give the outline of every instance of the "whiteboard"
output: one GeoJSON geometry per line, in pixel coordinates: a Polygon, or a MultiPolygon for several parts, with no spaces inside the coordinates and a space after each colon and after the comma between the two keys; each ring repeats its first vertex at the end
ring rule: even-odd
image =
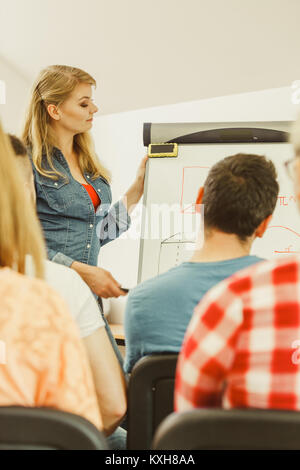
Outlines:
{"type": "MultiPolygon", "coordinates": [[[[230,128],[230,123],[222,124],[204,124],[156,124],[156,137],[147,136],[152,144],[167,141],[178,141],[178,156],[169,158],[152,158],[148,160],[145,181],[139,263],[138,283],[151,278],[181,263],[190,259],[196,246],[196,242],[199,231],[202,236],[198,249],[203,241],[203,222],[200,215],[195,210],[195,203],[199,189],[204,183],[210,168],[218,161],[228,156],[238,153],[243,153],[264,155],[273,161],[277,170],[280,189],[277,203],[272,220],[263,238],[255,240],[250,253],[268,259],[278,256],[286,256],[300,252],[300,220],[292,181],[288,178],[283,163],[294,155],[292,147],[287,141],[273,142],[249,141],[245,142],[179,143],[192,138],[184,139],[183,136],[197,136],[197,130],[205,129],[230,128]],[[177,135],[180,128],[179,138],[172,138],[172,130],[177,135]],[[164,139],[164,128],[167,129],[168,140],[164,139]]],[[[232,123],[232,127],[258,128],[288,130],[291,123],[232,123]]]]}

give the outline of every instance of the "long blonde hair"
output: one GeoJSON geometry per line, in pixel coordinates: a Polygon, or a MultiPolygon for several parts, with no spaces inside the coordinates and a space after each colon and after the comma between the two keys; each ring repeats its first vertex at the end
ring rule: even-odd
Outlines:
{"type": "MultiPolygon", "coordinates": [[[[52,152],[55,145],[55,137],[51,131],[50,118],[47,108],[47,104],[61,105],[69,96],[79,83],[85,83],[96,86],[96,82],[92,76],[80,69],[73,67],[62,65],[53,65],[42,70],[33,86],[32,94],[27,114],[22,138],[26,146],[31,147],[32,158],[34,165],[39,173],[49,178],[56,179],[61,176],[64,177],[55,167],[53,161],[52,152]],[[45,156],[50,170],[43,165],[45,156]]],[[[88,172],[92,174],[92,179],[102,176],[108,181],[110,181],[110,173],[99,161],[95,151],[92,139],[88,131],[74,136],[74,149],[78,155],[78,161],[82,173],[88,172]]]]}
{"type": "Polygon", "coordinates": [[[45,247],[40,226],[32,204],[26,204],[26,195],[23,181],[17,165],[14,152],[8,137],[4,132],[0,122],[0,179],[1,183],[0,200],[0,266],[15,269],[20,273],[25,274],[26,255],[31,255],[35,269],[35,275],[38,277],[43,277],[44,269],[44,260],[46,257],[45,247]]]}

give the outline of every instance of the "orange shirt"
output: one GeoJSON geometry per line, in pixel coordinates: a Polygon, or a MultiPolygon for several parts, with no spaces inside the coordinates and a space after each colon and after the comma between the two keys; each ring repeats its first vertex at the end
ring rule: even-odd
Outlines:
{"type": "Polygon", "coordinates": [[[1,268],[0,273],[0,342],[1,346],[0,365],[0,406],[16,405],[34,407],[51,407],[80,415],[89,420],[101,430],[102,422],[98,406],[92,375],[84,347],[79,336],[79,331],[62,299],[45,282],[35,279],[30,279],[7,268],[1,268]]]}
{"type": "Polygon", "coordinates": [[[101,201],[97,193],[93,187],[92,185],[86,184],[82,184],[88,193],[92,202],[94,206],[95,211],[96,211],[101,202],[101,201]]]}

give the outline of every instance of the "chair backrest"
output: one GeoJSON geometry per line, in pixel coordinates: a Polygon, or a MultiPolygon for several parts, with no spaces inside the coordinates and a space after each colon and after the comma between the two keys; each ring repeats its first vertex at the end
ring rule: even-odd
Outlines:
{"type": "Polygon", "coordinates": [[[150,449],[153,436],[156,429],[163,419],[168,415],[173,412],[173,402],[175,373],[178,354],[171,354],[167,354],[151,355],[143,357],[134,367],[130,376],[128,396],[127,447],[130,450],[150,449]]]}
{"type": "Polygon", "coordinates": [[[151,449],[160,450],[244,450],[250,449],[255,450],[287,450],[300,449],[300,412],[275,410],[241,409],[228,410],[216,409],[197,409],[190,411],[172,414],[163,421],[155,434],[151,449]]]}
{"type": "Polygon", "coordinates": [[[34,450],[48,450],[52,449],[61,450],[101,450],[108,449],[104,436],[92,423],[77,415],[47,408],[37,408],[12,406],[13,407],[0,407],[0,450],[34,450]]]}

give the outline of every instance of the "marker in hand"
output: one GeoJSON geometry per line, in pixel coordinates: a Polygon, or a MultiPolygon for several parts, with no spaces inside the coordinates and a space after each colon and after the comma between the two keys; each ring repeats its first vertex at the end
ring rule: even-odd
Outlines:
{"type": "Polygon", "coordinates": [[[123,292],[128,293],[129,291],[129,289],[128,288],[120,287],[120,288],[123,292]]]}

